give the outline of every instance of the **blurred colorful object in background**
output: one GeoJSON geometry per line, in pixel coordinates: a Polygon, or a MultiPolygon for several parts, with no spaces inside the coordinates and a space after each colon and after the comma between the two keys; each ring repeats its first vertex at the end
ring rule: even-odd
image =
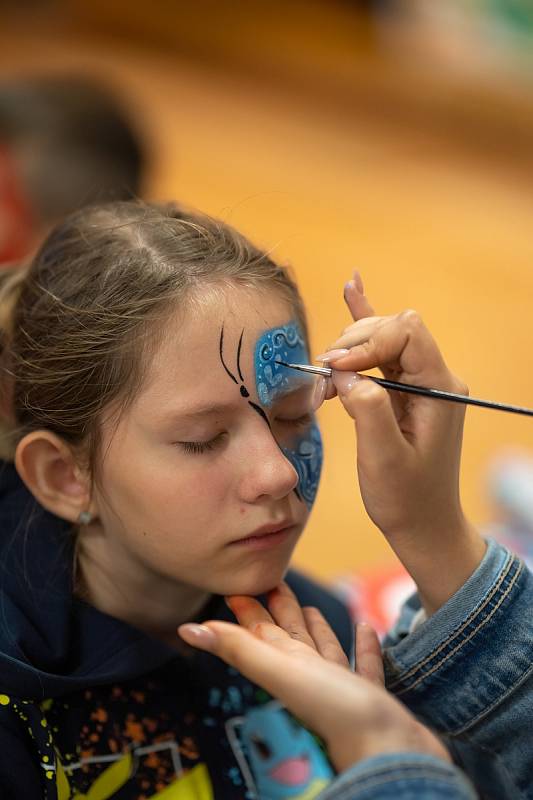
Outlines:
{"type": "Polygon", "coordinates": [[[508,69],[518,69],[533,72],[533,5],[530,0],[454,0],[450,3],[439,0],[393,0],[381,5],[384,20],[392,35],[390,39],[409,40],[414,46],[414,52],[432,54],[434,63],[441,62],[448,67],[458,64],[465,73],[480,71],[487,77],[508,69]]]}
{"type": "Polygon", "coordinates": [[[495,520],[485,527],[485,534],[500,540],[514,552],[523,558],[530,570],[533,570],[533,453],[526,451],[512,450],[497,456],[490,465],[488,472],[488,491],[495,510],[495,520]]]}
{"type": "Polygon", "coordinates": [[[345,575],[333,582],[332,589],[343,601],[347,606],[354,621],[366,622],[374,628],[381,638],[396,622],[402,604],[415,590],[415,584],[402,565],[397,562],[386,566],[377,566],[372,570],[361,570],[357,574],[345,575]]]}
{"type": "Polygon", "coordinates": [[[33,229],[34,225],[29,203],[25,195],[14,164],[8,149],[0,145],[0,266],[11,262],[15,262],[25,256],[33,241],[33,229]]]}
{"type": "Polygon", "coordinates": [[[11,79],[4,78],[0,83],[0,264],[24,258],[53,224],[67,214],[84,205],[96,202],[137,197],[142,193],[146,157],[144,145],[134,124],[122,107],[121,99],[99,80],[65,71],[47,75],[39,74],[11,79]]]}

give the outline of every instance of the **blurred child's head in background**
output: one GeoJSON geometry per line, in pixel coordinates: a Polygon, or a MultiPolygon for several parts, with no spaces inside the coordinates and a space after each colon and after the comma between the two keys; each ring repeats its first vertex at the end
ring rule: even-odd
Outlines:
{"type": "Polygon", "coordinates": [[[90,78],[53,75],[0,82],[0,218],[4,221],[0,227],[0,264],[24,258],[46,232],[65,215],[83,206],[97,202],[135,198],[141,194],[146,155],[138,133],[113,92],[90,78]]]}

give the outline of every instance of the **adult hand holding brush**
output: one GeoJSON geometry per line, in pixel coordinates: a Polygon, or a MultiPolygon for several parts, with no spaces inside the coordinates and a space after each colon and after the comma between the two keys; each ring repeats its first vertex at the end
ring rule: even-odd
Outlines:
{"type": "Polygon", "coordinates": [[[465,406],[416,395],[388,391],[370,380],[358,379],[352,373],[379,368],[386,379],[418,386],[428,386],[450,392],[466,394],[468,389],[447,367],[436,343],[418,314],[410,310],[391,316],[376,316],[364,293],[361,277],[357,273],[345,288],[345,299],[354,321],[320,358],[335,368],[335,388],[348,414],[354,419],[357,439],[357,469],[361,494],[367,513],[383,534],[417,584],[421,600],[428,615],[437,610],[461,587],[481,562],[486,548],[485,542],[465,517],[460,503],[459,474],[465,406]]]}

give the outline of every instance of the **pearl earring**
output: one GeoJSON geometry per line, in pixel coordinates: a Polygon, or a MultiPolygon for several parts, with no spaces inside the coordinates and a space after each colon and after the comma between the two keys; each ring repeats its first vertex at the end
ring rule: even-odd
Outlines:
{"type": "Polygon", "coordinates": [[[81,511],[79,514],[78,519],[78,523],[81,525],[88,525],[92,520],[92,513],[89,511],[81,511]]]}

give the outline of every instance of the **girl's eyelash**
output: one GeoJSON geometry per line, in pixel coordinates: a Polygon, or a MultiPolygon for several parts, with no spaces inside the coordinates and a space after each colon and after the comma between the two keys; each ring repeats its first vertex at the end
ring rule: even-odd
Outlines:
{"type": "Polygon", "coordinates": [[[199,454],[213,449],[214,444],[211,441],[207,442],[180,442],[178,443],[186,453],[190,453],[199,454]]]}
{"type": "MultiPolygon", "coordinates": [[[[222,433],[208,441],[202,442],[186,441],[176,443],[185,453],[192,454],[200,454],[214,450],[224,434],[222,433]]],[[[276,422],[284,426],[295,428],[304,427],[308,426],[312,420],[312,414],[307,413],[297,418],[291,419],[277,418],[276,422]]]]}
{"type": "Polygon", "coordinates": [[[223,434],[220,434],[210,440],[205,442],[176,442],[186,453],[199,454],[215,449],[216,446],[223,434]]]}

